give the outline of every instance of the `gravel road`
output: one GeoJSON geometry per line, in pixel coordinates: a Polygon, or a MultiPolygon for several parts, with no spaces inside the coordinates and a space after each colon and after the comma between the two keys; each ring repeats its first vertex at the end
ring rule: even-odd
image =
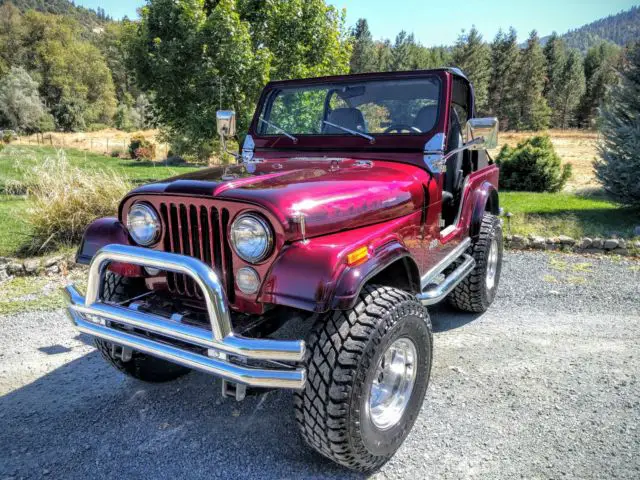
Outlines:
{"type": "MultiPolygon", "coordinates": [[[[492,309],[480,316],[460,315],[443,306],[431,310],[436,333],[434,367],[424,407],[415,427],[400,451],[374,478],[640,478],[640,273],[640,263],[566,255],[522,252],[506,254],[499,296],[492,309]]],[[[287,392],[273,392],[238,403],[220,398],[220,381],[196,372],[171,384],[153,386],[127,379],[105,364],[84,337],[78,336],[61,311],[0,317],[0,478],[302,478],[359,478],[308,450],[302,443],[293,420],[291,398],[287,392]]]]}

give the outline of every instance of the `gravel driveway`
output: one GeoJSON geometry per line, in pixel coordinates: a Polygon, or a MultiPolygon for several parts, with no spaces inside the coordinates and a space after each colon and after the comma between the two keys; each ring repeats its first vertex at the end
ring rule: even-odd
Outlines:
{"type": "MultiPolygon", "coordinates": [[[[533,478],[640,478],[640,273],[640,263],[544,253],[509,253],[506,257],[499,296],[493,307],[482,316],[460,315],[443,306],[432,310],[435,335],[434,369],[422,413],[402,449],[374,478],[533,478]]],[[[297,433],[288,392],[273,392],[238,403],[220,398],[220,381],[196,372],[171,384],[153,386],[127,379],[105,364],[84,337],[78,337],[61,311],[0,318],[0,478],[294,478],[309,477],[358,478],[305,448],[297,433]]]]}

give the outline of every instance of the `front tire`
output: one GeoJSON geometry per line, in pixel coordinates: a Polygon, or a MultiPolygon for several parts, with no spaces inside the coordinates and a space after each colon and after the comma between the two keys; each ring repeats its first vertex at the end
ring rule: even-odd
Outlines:
{"type": "Polygon", "coordinates": [[[309,338],[306,362],[308,377],[304,390],[295,394],[295,407],[297,423],[306,442],[321,454],[342,465],[359,472],[370,472],[379,468],[391,458],[409,433],[421,408],[429,381],[432,359],[432,338],[431,325],[426,310],[411,293],[389,287],[366,286],[353,310],[332,312],[316,321],[309,338]]]}
{"type": "MultiPolygon", "coordinates": [[[[95,337],[94,344],[105,360],[112,366],[126,375],[142,381],[153,383],[161,383],[176,379],[190,372],[188,368],[151,356],[135,351],[131,352],[130,358],[123,360],[122,349],[109,342],[95,337]]],[[[144,291],[140,279],[131,279],[107,272],[103,288],[103,300],[116,303],[127,300],[136,296],[144,291]]]]}
{"type": "Polygon", "coordinates": [[[476,265],[469,275],[461,282],[455,288],[448,297],[449,303],[459,310],[469,312],[481,313],[486,311],[492,303],[496,294],[500,278],[503,254],[503,239],[501,222],[499,218],[489,213],[484,213],[478,237],[468,251],[475,259],[476,265]]]}

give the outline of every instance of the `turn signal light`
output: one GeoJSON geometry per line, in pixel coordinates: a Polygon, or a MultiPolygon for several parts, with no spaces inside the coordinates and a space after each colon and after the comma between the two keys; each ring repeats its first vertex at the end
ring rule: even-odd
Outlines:
{"type": "Polygon", "coordinates": [[[361,263],[369,258],[369,250],[367,246],[363,246],[353,251],[347,255],[347,263],[350,267],[361,263]]]}

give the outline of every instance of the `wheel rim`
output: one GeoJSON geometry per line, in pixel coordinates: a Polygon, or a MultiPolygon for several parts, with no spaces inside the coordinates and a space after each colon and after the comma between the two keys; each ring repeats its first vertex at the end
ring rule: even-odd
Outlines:
{"type": "Polygon", "coordinates": [[[488,290],[494,289],[498,262],[498,246],[497,241],[494,237],[491,242],[489,251],[488,256],[486,274],[486,286],[488,290]]]}
{"type": "Polygon", "coordinates": [[[396,340],[391,344],[380,358],[370,390],[369,401],[369,412],[372,423],[378,428],[384,430],[392,427],[400,421],[409,402],[415,381],[416,373],[416,362],[417,356],[415,344],[409,338],[401,338],[396,340]]]}

